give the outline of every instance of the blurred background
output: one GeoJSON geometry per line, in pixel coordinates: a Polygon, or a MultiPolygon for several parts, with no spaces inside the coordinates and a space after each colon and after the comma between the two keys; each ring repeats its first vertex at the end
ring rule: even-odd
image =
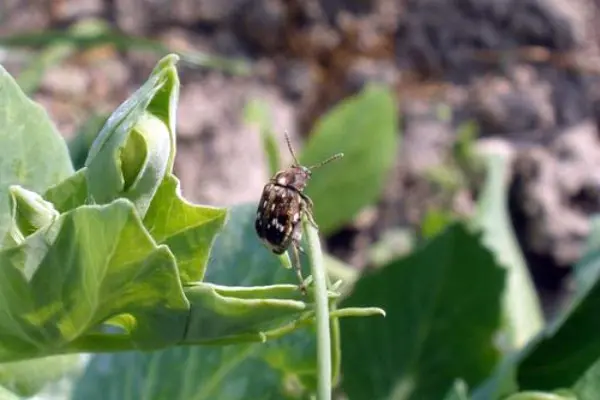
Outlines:
{"type": "Polygon", "coordinates": [[[327,234],[326,247],[331,254],[359,269],[373,264],[373,249],[383,242],[398,254],[432,210],[459,215],[472,214],[481,181],[464,160],[459,145],[478,146],[483,143],[503,148],[511,156],[509,208],[512,224],[548,313],[570,292],[569,269],[580,257],[590,230],[590,217],[600,210],[600,79],[599,37],[597,29],[598,1],[592,0],[77,0],[0,0],[0,62],[17,80],[24,90],[46,109],[69,144],[74,160],[84,161],[87,147],[108,115],[144,81],[159,58],[170,51],[184,55],[179,67],[182,84],[178,120],[178,149],[175,174],[181,179],[184,196],[198,203],[225,205],[256,201],[270,172],[257,126],[252,121],[249,105],[268,111],[268,121],[285,162],[290,162],[282,133],[288,131],[298,149],[308,139],[316,123],[333,107],[373,82],[393,90],[399,119],[398,146],[393,168],[386,174],[384,188],[374,203],[358,212],[351,221],[327,234]]]}

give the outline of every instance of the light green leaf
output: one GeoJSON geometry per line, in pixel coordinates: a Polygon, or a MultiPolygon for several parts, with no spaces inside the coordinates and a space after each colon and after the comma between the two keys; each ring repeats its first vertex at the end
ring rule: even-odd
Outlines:
{"type": "Polygon", "coordinates": [[[66,178],[74,172],[70,161],[66,144],[54,127],[44,110],[26,97],[6,70],[0,65],[0,239],[4,237],[10,225],[10,213],[8,189],[10,185],[16,184],[39,193],[66,178]]]}
{"type": "Polygon", "coordinates": [[[507,199],[509,165],[506,156],[499,154],[487,154],[484,160],[487,166],[488,175],[479,199],[478,210],[474,223],[482,229],[484,242],[493,252],[500,264],[507,269],[507,283],[504,295],[504,314],[507,325],[507,350],[518,349],[522,347],[536,334],[543,328],[544,322],[539,299],[511,225],[506,203],[507,199]]]}
{"type": "Polygon", "coordinates": [[[386,318],[341,319],[343,388],[350,399],[429,399],[442,398],[455,379],[463,379],[470,386],[477,384],[487,377],[499,359],[500,354],[494,343],[494,336],[501,323],[501,299],[505,273],[495,262],[491,254],[482,244],[478,236],[468,232],[462,225],[454,224],[409,256],[362,276],[356,283],[353,291],[340,305],[346,307],[367,303],[386,309],[386,318]]]}
{"type": "Polygon", "coordinates": [[[307,166],[313,165],[336,153],[343,152],[344,157],[314,171],[305,193],[313,199],[315,218],[320,230],[326,234],[331,232],[348,222],[364,207],[375,202],[382,193],[387,175],[393,165],[397,151],[398,141],[398,119],[396,103],[390,90],[377,86],[367,86],[361,93],[343,101],[320,120],[317,124],[300,156],[300,162],[307,166]]]}

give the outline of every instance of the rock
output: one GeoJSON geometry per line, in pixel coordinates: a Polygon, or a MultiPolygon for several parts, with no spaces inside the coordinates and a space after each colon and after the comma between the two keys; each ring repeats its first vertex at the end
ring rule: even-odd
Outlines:
{"type": "Polygon", "coordinates": [[[511,193],[511,206],[513,214],[517,216],[518,231],[522,231],[522,240],[526,249],[538,255],[548,255],[555,264],[561,266],[568,266],[579,259],[590,229],[588,216],[600,211],[600,142],[595,124],[591,120],[562,132],[546,149],[540,146],[520,151],[515,164],[515,179],[511,193]]]}
{"type": "Polygon", "coordinates": [[[468,106],[472,111],[479,124],[483,135],[510,133],[552,128],[556,123],[554,104],[552,96],[553,88],[549,82],[541,80],[533,67],[521,66],[515,71],[513,79],[497,76],[489,76],[477,79],[471,87],[468,106]]]}

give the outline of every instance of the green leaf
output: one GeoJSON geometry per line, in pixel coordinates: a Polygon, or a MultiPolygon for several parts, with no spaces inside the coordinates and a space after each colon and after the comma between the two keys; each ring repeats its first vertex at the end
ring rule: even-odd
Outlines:
{"type": "Polygon", "coordinates": [[[508,326],[508,349],[519,349],[544,327],[544,322],[540,304],[526,264],[514,234],[507,208],[508,172],[509,165],[506,156],[499,154],[488,154],[484,160],[487,166],[488,175],[479,199],[477,215],[474,223],[482,229],[484,242],[494,254],[500,264],[506,268],[508,274],[506,288],[504,294],[504,313],[506,322],[508,326]]]}
{"type": "Polygon", "coordinates": [[[387,318],[341,319],[343,388],[350,399],[441,399],[455,379],[461,378],[470,386],[477,384],[489,375],[499,358],[499,351],[494,344],[494,336],[501,323],[501,298],[505,274],[477,236],[468,232],[461,224],[454,224],[408,257],[398,260],[361,277],[355,285],[354,291],[340,305],[346,307],[367,303],[386,309],[387,318]]]}
{"type": "Polygon", "coordinates": [[[106,204],[121,196],[127,198],[134,202],[140,215],[144,216],[157,189],[166,175],[172,171],[175,154],[175,118],[179,93],[179,81],[175,65],[178,59],[175,55],[169,55],[160,60],[148,80],[109,117],[104,127],[92,145],[85,163],[87,184],[92,201],[97,204],[106,204]]]}
{"type": "Polygon", "coordinates": [[[585,294],[578,295],[576,299],[557,321],[546,328],[520,355],[516,378],[521,390],[552,390],[558,387],[571,387],[600,357],[600,343],[597,336],[600,331],[600,321],[598,317],[598,310],[600,306],[600,280],[596,279],[585,294]]]}
{"type": "Polygon", "coordinates": [[[83,206],[62,215],[55,222],[31,235],[21,245],[0,251],[0,294],[0,313],[5,316],[0,321],[0,360],[8,361],[72,351],[97,345],[100,349],[112,342],[145,348],[179,342],[183,338],[189,305],[183,293],[174,258],[166,246],[157,246],[147,234],[131,203],[125,200],[118,200],[106,206],[83,206]],[[130,324],[124,333],[113,336],[93,331],[110,318],[127,314],[130,324]]]}
{"type": "Polygon", "coordinates": [[[195,205],[188,202],[181,196],[179,182],[175,176],[169,174],[159,187],[144,219],[144,224],[157,243],[167,245],[176,258],[181,279],[184,284],[194,281],[199,281],[203,279],[209,254],[209,250],[216,235],[224,225],[226,216],[226,209],[195,205]]]}
{"type": "Polygon", "coordinates": [[[315,206],[314,210],[315,218],[320,230],[325,234],[330,233],[351,220],[362,208],[377,201],[383,190],[388,173],[394,163],[398,145],[398,119],[396,102],[390,90],[377,86],[367,86],[361,93],[342,102],[318,121],[307,143],[300,156],[300,162],[304,165],[313,165],[336,153],[344,152],[343,158],[314,171],[305,193],[312,198],[315,206]]]}
{"type": "MultiPolygon", "coordinates": [[[[95,356],[77,387],[73,399],[130,399],[143,398],[148,400],[165,398],[226,400],[245,399],[286,399],[285,393],[303,392],[303,386],[315,380],[316,351],[312,328],[305,328],[281,338],[264,343],[234,345],[225,347],[200,346],[182,349],[176,348],[149,353],[126,353],[95,356]]],[[[296,283],[293,271],[282,267],[278,258],[261,244],[254,231],[255,204],[234,207],[229,212],[228,222],[215,242],[206,275],[205,280],[215,285],[250,286],[268,285],[279,282],[296,283]]]]}
{"type": "Polygon", "coordinates": [[[69,157],[66,144],[54,127],[44,110],[25,96],[11,76],[0,65],[0,240],[4,237],[10,225],[11,214],[8,191],[9,186],[16,184],[37,192],[41,192],[71,175],[73,170],[69,157]]]}

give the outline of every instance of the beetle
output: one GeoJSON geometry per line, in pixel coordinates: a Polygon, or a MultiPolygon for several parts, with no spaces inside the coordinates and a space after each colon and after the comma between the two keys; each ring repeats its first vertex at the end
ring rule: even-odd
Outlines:
{"type": "Polygon", "coordinates": [[[343,153],[338,153],[315,165],[308,167],[301,165],[298,161],[288,135],[285,132],[285,140],[294,162],[291,166],[276,173],[264,187],[258,206],[255,221],[255,229],[260,240],[275,254],[282,255],[291,245],[294,256],[294,268],[300,282],[300,290],[306,295],[306,289],[301,269],[299,252],[303,251],[300,245],[302,234],[302,219],[305,215],[314,227],[318,228],[313,215],[313,201],[303,192],[311,176],[312,170],[342,157],[343,153]]]}

